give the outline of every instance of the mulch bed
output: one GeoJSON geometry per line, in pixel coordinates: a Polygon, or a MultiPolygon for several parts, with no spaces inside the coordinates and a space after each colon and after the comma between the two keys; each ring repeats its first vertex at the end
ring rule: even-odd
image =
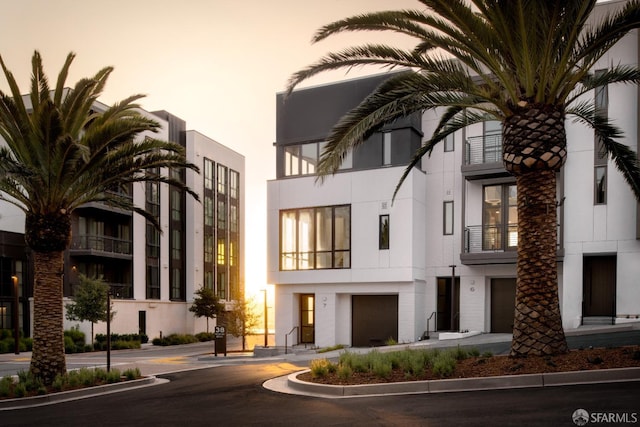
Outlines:
{"type": "MultiPolygon", "coordinates": [[[[457,363],[455,371],[449,378],[467,378],[512,375],[589,370],[635,367],[640,367],[640,345],[614,348],[598,348],[578,350],[572,350],[568,353],[555,356],[514,358],[508,356],[470,357],[457,363]]],[[[394,370],[388,378],[380,378],[371,373],[360,373],[354,372],[349,379],[341,379],[335,373],[314,379],[309,371],[298,376],[300,380],[322,384],[347,385],[372,384],[393,382],[443,379],[429,372],[421,377],[410,377],[400,370],[394,370]]]]}

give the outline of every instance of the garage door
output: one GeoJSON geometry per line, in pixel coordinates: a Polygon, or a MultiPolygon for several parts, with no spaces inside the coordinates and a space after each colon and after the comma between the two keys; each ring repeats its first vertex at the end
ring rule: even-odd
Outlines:
{"type": "Polygon", "coordinates": [[[495,279],[491,279],[491,333],[512,333],[513,329],[514,311],[515,308],[516,278],[499,278],[495,279]]]}
{"type": "Polygon", "coordinates": [[[398,340],[398,295],[352,295],[352,346],[357,347],[367,347],[384,345],[386,341],[390,338],[398,340]]]}

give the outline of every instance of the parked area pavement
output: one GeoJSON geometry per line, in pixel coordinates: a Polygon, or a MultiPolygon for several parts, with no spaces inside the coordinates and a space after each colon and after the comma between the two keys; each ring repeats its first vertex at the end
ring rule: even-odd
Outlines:
{"type": "MultiPolygon", "coordinates": [[[[331,386],[301,382],[295,376],[307,368],[311,360],[320,358],[337,359],[345,349],[319,353],[314,349],[297,346],[287,349],[287,355],[282,348],[273,355],[256,357],[267,349],[252,345],[255,351],[241,351],[240,340],[230,339],[227,344],[227,353],[215,355],[213,342],[166,347],[157,347],[146,343],[141,350],[123,350],[111,352],[111,368],[123,371],[130,368],[138,368],[147,379],[80,391],[53,394],[37,398],[20,399],[19,403],[15,401],[0,400],[0,411],[13,408],[55,403],[59,401],[90,397],[92,395],[117,392],[133,388],[146,387],[167,382],[161,376],[169,373],[222,366],[246,364],[289,364],[294,368],[299,367],[299,372],[265,381],[264,387],[274,392],[330,398],[334,398],[414,393],[431,393],[529,387],[545,387],[559,385],[629,381],[640,381],[640,368],[587,371],[568,373],[521,375],[516,376],[470,379],[454,379],[354,386],[331,386]]],[[[586,326],[567,333],[567,340],[570,348],[576,348],[630,345],[640,344],[640,322],[621,325],[603,326],[586,326]]],[[[510,348],[511,334],[480,334],[466,338],[441,340],[435,333],[428,340],[375,348],[382,352],[413,348],[473,347],[482,352],[490,351],[495,355],[507,354],[510,348]]],[[[67,369],[77,369],[81,367],[106,367],[106,352],[96,352],[67,355],[67,369]]],[[[7,375],[7,371],[13,370],[12,374],[28,369],[31,354],[27,352],[18,355],[0,354],[0,376],[7,375]]],[[[348,348],[349,352],[367,353],[372,348],[348,348]]]]}

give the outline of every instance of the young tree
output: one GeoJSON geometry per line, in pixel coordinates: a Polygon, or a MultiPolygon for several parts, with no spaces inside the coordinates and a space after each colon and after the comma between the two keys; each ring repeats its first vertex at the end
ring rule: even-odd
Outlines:
{"type": "MultiPolygon", "coordinates": [[[[92,279],[80,273],[79,278],[79,286],[75,288],[75,293],[73,297],[73,302],[65,305],[66,311],[66,319],[73,321],[87,321],[91,322],[91,343],[93,343],[94,337],[94,325],[95,323],[107,320],[107,309],[109,286],[100,279],[92,279]]],[[[111,318],[113,319],[115,312],[111,310],[111,318]]]]}
{"type": "Polygon", "coordinates": [[[196,317],[206,317],[206,332],[209,333],[209,319],[215,318],[224,313],[224,304],[221,303],[217,295],[215,295],[214,291],[207,287],[204,286],[195,292],[195,297],[192,305],[189,309],[189,311],[193,312],[196,317]]]}
{"type": "Polygon", "coordinates": [[[227,332],[236,337],[242,337],[242,350],[246,350],[246,336],[251,333],[252,330],[258,326],[261,318],[261,315],[256,311],[255,300],[252,298],[246,300],[243,293],[239,299],[233,302],[231,310],[225,313],[225,323],[227,328],[227,332]]]}
{"type": "Polygon", "coordinates": [[[379,126],[415,112],[432,110],[440,114],[440,121],[433,134],[417,152],[400,180],[399,186],[418,163],[449,135],[472,124],[494,120],[502,122],[503,160],[505,168],[516,178],[518,207],[517,289],[511,356],[564,353],[568,350],[562,325],[558,294],[557,251],[556,175],[565,163],[567,154],[565,122],[568,116],[593,129],[598,140],[640,201],[640,171],[636,153],[621,141],[622,133],[585,95],[607,84],[638,84],[640,72],[636,64],[627,65],[611,63],[604,72],[594,73],[594,67],[618,41],[640,26],[640,2],[633,0],[619,3],[612,12],[589,22],[597,0],[530,1],[526,0],[420,0],[417,9],[366,13],[327,24],[315,34],[315,42],[343,32],[374,31],[404,34],[417,40],[414,49],[406,50],[383,44],[365,44],[329,54],[290,77],[289,92],[302,81],[324,71],[370,64],[389,67],[406,67],[409,71],[395,75],[381,85],[358,106],[345,115],[326,138],[327,144],[317,169],[320,178],[335,172],[348,152],[366,140],[368,134],[379,126]]]}
{"type": "Polygon", "coordinates": [[[111,66],[100,70],[95,76],[79,80],[73,88],[66,87],[66,80],[75,54],[69,54],[59,74],[55,87],[51,88],[44,72],[40,54],[36,50],[32,59],[31,93],[24,98],[13,76],[0,56],[0,64],[11,91],[10,96],[0,91],[0,135],[4,141],[0,151],[0,194],[4,201],[14,204],[25,213],[25,241],[33,253],[34,271],[34,300],[33,345],[30,372],[47,384],[51,384],[56,375],[66,373],[63,330],[63,255],[71,241],[71,215],[76,208],[90,202],[100,202],[141,214],[159,228],[156,218],[133,203],[133,199],[126,194],[133,183],[149,181],[162,182],[182,189],[197,197],[183,182],[170,176],[153,173],[156,169],[186,168],[199,169],[185,160],[184,147],[149,137],[162,126],[156,121],[143,115],[136,103],[142,95],[131,96],[101,112],[94,107],[112,71],[111,66]]]}

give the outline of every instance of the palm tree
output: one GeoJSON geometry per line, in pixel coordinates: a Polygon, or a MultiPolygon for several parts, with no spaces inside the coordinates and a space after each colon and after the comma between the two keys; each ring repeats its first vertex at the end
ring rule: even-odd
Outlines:
{"type": "Polygon", "coordinates": [[[185,160],[182,146],[149,137],[135,139],[143,132],[158,132],[159,123],[141,114],[136,102],[142,95],[131,96],[101,112],[96,111],[95,106],[112,70],[111,66],[100,70],[94,77],[81,79],[72,89],[65,88],[68,72],[75,55],[68,55],[52,91],[44,73],[40,54],[36,51],[33,56],[30,95],[23,97],[14,77],[0,56],[0,62],[10,89],[10,95],[0,92],[0,133],[5,143],[0,149],[0,198],[21,208],[25,214],[25,242],[33,252],[34,270],[34,306],[33,349],[30,371],[49,385],[57,374],[66,373],[63,339],[63,253],[69,246],[71,235],[71,213],[78,207],[89,202],[101,202],[140,213],[159,227],[155,218],[133,204],[132,199],[122,194],[135,182],[156,181],[179,187],[195,195],[181,182],[170,177],[146,172],[155,168],[197,168],[185,160]]]}
{"type": "Polygon", "coordinates": [[[565,121],[568,115],[591,128],[636,195],[640,200],[640,171],[635,153],[619,141],[623,134],[584,95],[598,87],[616,83],[639,83],[640,72],[635,66],[613,65],[600,74],[591,70],[608,50],[632,30],[640,26],[640,3],[636,0],[628,1],[595,23],[588,22],[597,0],[532,1],[522,0],[419,0],[421,10],[388,11],[363,14],[334,22],[319,29],[314,38],[315,43],[337,33],[364,31],[396,32],[415,38],[417,43],[411,51],[382,44],[366,44],[327,54],[315,63],[291,76],[288,87],[289,93],[302,81],[323,71],[369,64],[405,68],[409,71],[395,74],[382,84],[358,106],[344,116],[330,134],[318,168],[320,179],[336,171],[346,153],[363,142],[368,134],[382,124],[418,111],[437,110],[440,120],[433,134],[418,151],[400,181],[399,186],[413,167],[441,141],[454,132],[474,123],[497,120],[502,123],[504,167],[516,178],[518,201],[518,248],[516,306],[511,356],[567,352],[558,299],[556,209],[556,175],[567,157],[565,121]]]}

